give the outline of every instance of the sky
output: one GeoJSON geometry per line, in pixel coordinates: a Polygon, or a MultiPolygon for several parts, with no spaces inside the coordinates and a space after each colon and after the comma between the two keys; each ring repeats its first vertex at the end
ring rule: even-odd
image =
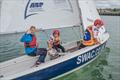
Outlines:
{"type": "Polygon", "coordinates": [[[98,8],[120,8],[120,0],[95,0],[96,2],[97,9],[98,8]]]}
{"type": "MultiPolygon", "coordinates": [[[[120,8],[120,0],[95,0],[96,2],[97,9],[98,8],[120,8]]],[[[1,3],[2,0],[0,0],[1,3]]],[[[90,1],[91,0],[89,0],[89,1],[90,1]]]]}

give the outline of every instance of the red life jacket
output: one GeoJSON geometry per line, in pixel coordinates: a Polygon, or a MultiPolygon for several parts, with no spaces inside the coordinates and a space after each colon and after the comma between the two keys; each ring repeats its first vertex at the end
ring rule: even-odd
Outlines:
{"type": "Polygon", "coordinates": [[[28,43],[24,42],[24,47],[27,48],[32,48],[36,47],[36,36],[35,35],[31,35],[32,37],[32,41],[28,43]]]}

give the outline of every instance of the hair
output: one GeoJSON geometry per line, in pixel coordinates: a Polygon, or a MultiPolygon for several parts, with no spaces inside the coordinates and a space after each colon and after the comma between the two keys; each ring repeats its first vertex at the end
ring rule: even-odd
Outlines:
{"type": "Polygon", "coordinates": [[[53,35],[57,34],[56,33],[60,36],[60,31],[56,29],[53,31],[53,35]]]}
{"type": "Polygon", "coordinates": [[[36,29],[36,27],[35,26],[31,26],[30,29],[31,30],[32,29],[36,29]]]}

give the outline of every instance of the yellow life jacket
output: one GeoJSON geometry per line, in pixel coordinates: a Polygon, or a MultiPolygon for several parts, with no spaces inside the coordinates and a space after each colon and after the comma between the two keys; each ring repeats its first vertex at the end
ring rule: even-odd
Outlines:
{"type": "Polygon", "coordinates": [[[83,45],[88,46],[90,46],[94,44],[95,43],[94,38],[93,31],[92,30],[92,26],[91,26],[86,29],[90,34],[90,40],[83,40],[82,44],[83,42],[83,45]]]}

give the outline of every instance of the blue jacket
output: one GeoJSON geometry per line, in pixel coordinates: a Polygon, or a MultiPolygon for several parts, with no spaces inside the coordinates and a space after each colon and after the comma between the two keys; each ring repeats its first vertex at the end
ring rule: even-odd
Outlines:
{"type": "MultiPolygon", "coordinates": [[[[27,42],[28,43],[32,41],[32,37],[31,34],[27,34],[25,33],[20,40],[22,42],[27,42]]],[[[31,54],[37,50],[37,48],[25,48],[25,52],[27,55],[31,54]]]]}
{"type": "Polygon", "coordinates": [[[84,39],[85,41],[89,41],[91,38],[91,37],[90,33],[87,29],[84,34],[83,40],[84,39]]]}

